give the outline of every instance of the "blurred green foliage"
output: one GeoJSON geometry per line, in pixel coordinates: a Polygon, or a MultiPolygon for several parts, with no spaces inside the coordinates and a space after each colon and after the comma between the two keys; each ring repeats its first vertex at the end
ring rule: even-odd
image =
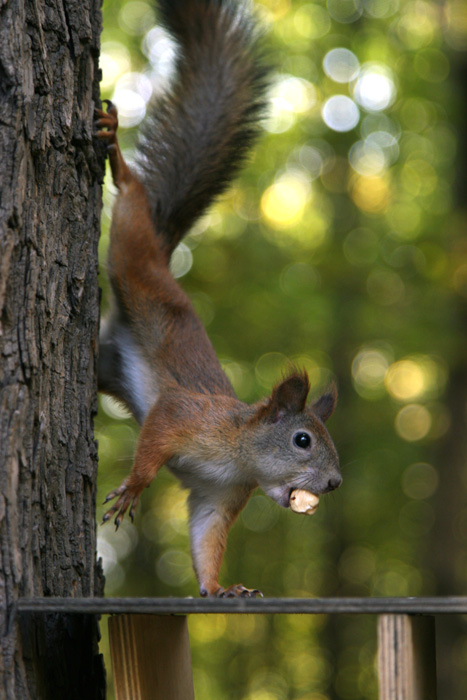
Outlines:
{"type": "MultiPolygon", "coordinates": [[[[340,453],[344,482],[340,490],[324,498],[317,514],[309,519],[282,510],[257,491],[230,534],[222,579],[260,588],[268,596],[393,596],[465,593],[467,522],[465,454],[467,367],[465,332],[467,285],[464,125],[465,89],[459,76],[466,62],[467,13],[461,1],[333,0],[310,2],[295,0],[263,0],[255,4],[266,28],[265,44],[275,64],[270,110],[261,138],[246,169],[177,251],[173,270],[193,300],[240,399],[251,402],[268,393],[289,359],[307,367],[316,395],[335,377],[341,393],[338,409],[328,424],[340,453]]],[[[376,698],[375,625],[373,618],[241,617],[194,617],[190,622],[197,699],[202,700],[351,700],[376,698]]],[[[184,492],[164,469],[142,500],[134,526],[125,522],[116,535],[110,526],[99,529],[99,547],[107,578],[107,595],[149,596],[198,595],[190,560],[184,492]]],[[[113,98],[120,108],[121,138],[128,159],[148,98],[166,82],[174,49],[156,26],[154,9],[144,0],[105,0],[102,43],[103,97],[113,98]]],[[[100,454],[99,497],[116,487],[130,470],[138,426],[113,402],[102,396],[96,426],[100,454]]],[[[460,633],[453,639],[452,670],[460,679],[452,699],[465,697],[467,649],[460,633]]],[[[104,265],[113,192],[109,176],[106,183],[101,252],[104,265]]],[[[108,303],[108,288],[103,271],[104,309],[108,303]]]]}

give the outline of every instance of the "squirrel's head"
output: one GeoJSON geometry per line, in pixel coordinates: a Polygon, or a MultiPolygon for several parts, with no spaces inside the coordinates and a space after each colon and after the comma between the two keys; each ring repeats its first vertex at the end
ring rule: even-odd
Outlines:
{"type": "Polygon", "coordinates": [[[334,384],[323,395],[310,405],[306,405],[310,387],[306,372],[294,372],[277,385],[268,399],[255,406],[255,413],[249,420],[248,458],[253,460],[258,484],[268,495],[281,505],[287,507],[291,490],[302,489],[317,494],[322,494],[333,490],[339,486],[342,480],[337,452],[324,423],[333,414],[337,401],[337,390],[334,384]]]}

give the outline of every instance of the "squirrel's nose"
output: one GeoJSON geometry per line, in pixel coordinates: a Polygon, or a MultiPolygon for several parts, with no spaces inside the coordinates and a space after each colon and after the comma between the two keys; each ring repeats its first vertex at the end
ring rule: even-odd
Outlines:
{"type": "Polygon", "coordinates": [[[342,477],[340,476],[336,476],[328,480],[328,491],[330,491],[334,490],[338,488],[342,482],[342,477]]]}

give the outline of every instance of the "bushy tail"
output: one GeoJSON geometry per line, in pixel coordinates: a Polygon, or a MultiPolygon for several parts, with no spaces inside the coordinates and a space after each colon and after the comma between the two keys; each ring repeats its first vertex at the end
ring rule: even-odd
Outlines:
{"type": "Polygon", "coordinates": [[[137,163],[151,202],[156,229],[171,252],[216,196],[223,191],[236,173],[256,134],[263,107],[267,73],[258,50],[258,32],[242,0],[158,0],[160,22],[176,40],[179,46],[175,79],[168,93],[151,104],[142,130],[137,152],[137,163]]]}

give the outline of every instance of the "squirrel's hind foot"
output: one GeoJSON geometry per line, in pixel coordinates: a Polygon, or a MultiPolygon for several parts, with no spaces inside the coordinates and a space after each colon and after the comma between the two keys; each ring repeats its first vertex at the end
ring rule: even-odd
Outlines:
{"type": "Polygon", "coordinates": [[[116,135],[118,127],[118,114],[116,106],[109,100],[104,100],[107,104],[107,111],[96,108],[95,113],[97,117],[95,124],[99,131],[97,131],[97,136],[100,140],[105,141],[108,146],[116,142],[116,135]]]}
{"type": "Polygon", "coordinates": [[[216,597],[225,598],[249,598],[264,597],[260,590],[254,589],[249,589],[245,587],[241,584],[234,584],[225,589],[221,588],[215,593],[216,597]]]}
{"type": "Polygon", "coordinates": [[[125,162],[119,146],[117,135],[118,125],[118,112],[116,106],[109,100],[104,100],[107,104],[107,111],[96,108],[95,113],[97,117],[94,125],[98,128],[96,135],[106,145],[112,172],[113,180],[117,188],[121,189],[125,183],[130,183],[133,179],[129,169],[125,162]]]}

